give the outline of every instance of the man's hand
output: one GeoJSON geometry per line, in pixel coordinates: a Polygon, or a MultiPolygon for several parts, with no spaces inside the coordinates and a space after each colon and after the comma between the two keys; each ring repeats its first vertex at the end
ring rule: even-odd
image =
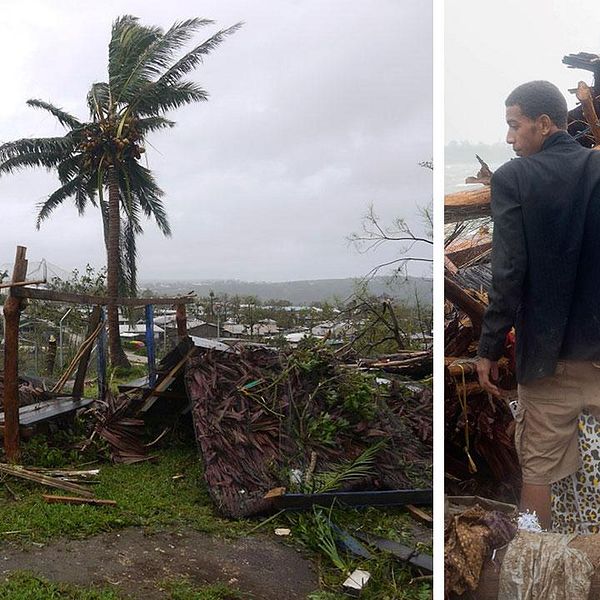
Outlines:
{"type": "Polygon", "coordinates": [[[498,387],[492,382],[498,380],[499,375],[498,362],[485,358],[479,358],[477,362],[477,369],[479,382],[483,389],[491,394],[499,397],[501,393],[498,387]]]}

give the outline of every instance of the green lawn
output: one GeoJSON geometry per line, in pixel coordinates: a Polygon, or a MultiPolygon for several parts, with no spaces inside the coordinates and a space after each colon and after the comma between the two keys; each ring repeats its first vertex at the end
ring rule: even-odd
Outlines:
{"type": "MultiPolygon", "coordinates": [[[[4,581],[0,581],[0,597],[4,600],[127,600],[127,596],[105,587],[86,587],[54,583],[28,572],[14,572],[4,581]]],[[[168,595],[169,600],[242,600],[248,597],[238,591],[220,583],[197,587],[182,579],[157,583],[157,585],[168,595]]]]}
{"type": "MultiPolygon", "coordinates": [[[[100,464],[99,484],[93,487],[97,497],[117,500],[117,507],[107,507],[79,505],[46,504],[40,494],[50,491],[42,486],[9,477],[0,488],[0,542],[9,540],[26,545],[31,542],[45,542],[62,537],[83,538],[102,532],[133,526],[157,531],[166,528],[194,529],[217,536],[234,537],[248,534],[273,536],[274,527],[289,527],[293,532],[291,538],[277,538],[300,549],[313,561],[319,574],[320,590],[311,596],[312,600],[330,600],[348,598],[339,592],[346,576],[320,548],[315,526],[315,516],[311,512],[282,514],[253,532],[260,523],[260,519],[235,521],[219,517],[214,510],[204,482],[198,453],[193,445],[157,450],[157,462],[131,465],[100,464]]],[[[361,596],[363,600],[425,600],[431,598],[431,582],[410,583],[413,575],[406,567],[381,554],[369,562],[341,554],[342,563],[349,569],[363,568],[371,572],[372,578],[361,596]]],[[[336,509],[326,515],[337,525],[349,531],[360,529],[412,545],[412,519],[403,509],[371,509],[360,510],[336,509]]],[[[84,600],[112,600],[118,598],[113,591],[105,589],[87,589],[52,584],[29,575],[17,573],[0,586],[0,598],[25,600],[32,599],[76,598],[84,600]]],[[[168,598],[176,600],[227,600],[238,598],[233,590],[212,586],[199,591],[184,581],[163,583],[168,598]]],[[[44,451],[44,444],[36,441],[28,453],[27,446],[23,455],[32,457],[44,451]]],[[[52,462],[64,463],[59,451],[52,462]]],[[[70,459],[72,452],[61,455],[70,459]]],[[[422,549],[431,550],[430,543],[422,549]]],[[[50,490],[54,495],[61,491],[50,490]]]]}

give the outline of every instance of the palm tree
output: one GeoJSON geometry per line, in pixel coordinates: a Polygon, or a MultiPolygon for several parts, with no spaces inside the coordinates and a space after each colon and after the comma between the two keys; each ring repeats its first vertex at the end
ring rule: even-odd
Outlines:
{"type": "MultiPolygon", "coordinates": [[[[113,23],[108,55],[108,81],[93,84],[86,98],[91,120],[83,122],[52,104],[38,100],[28,100],[27,105],[49,111],[68,131],[63,137],[21,139],[0,145],[0,175],[29,167],[44,167],[57,172],[61,186],[39,205],[37,228],[64,201],[70,197],[81,215],[89,203],[100,207],[103,219],[107,260],[107,291],[109,299],[136,289],[136,236],[142,231],[141,216],[152,217],[163,234],[168,236],[171,232],[162,200],[163,193],[149,169],[140,163],[147,135],[153,131],[173,127],[175,123],[164,116],[167,111],[193,102],[206,101],[209,95],[198,84],[182,79],[228,36],[241,27],[241,23],[219,31],[178,59],[177,53],[199,28],[210,25],[213,21],[195,18],[176,23],[165,32],[161,28],[141,25],[136,17],[127,15],[119,18],[113,23]]],[[[111,363],[116,366],[130,365],[120,345],[117,305],[108,303],[109,348],[111,363]]]]}

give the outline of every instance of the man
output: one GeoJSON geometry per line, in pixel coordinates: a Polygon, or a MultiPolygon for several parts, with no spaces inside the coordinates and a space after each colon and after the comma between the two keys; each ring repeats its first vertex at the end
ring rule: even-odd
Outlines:
{"type": "Polygon", "coordinates": [[[491,204],[494,223],[492,259],[492,283],[479,346],[478,374],[482,387],[493,394],[501,395],[494,382],[498,377],[498,360],[503,354],[506,335],[514,325],[516,334],[516,364],[519,393],[515,441],[523,473],[521,509],[537,512],[542,527],[549,529],[551,525],[550,484],[577,471],[580,463],[577,436],[578,416],[583,409],[600,416],[600,369],[593,364],[600,360],[600,152],[582,148],[567,132],[567,104],[559,89],[548,81],[533,81],[517,87],[506,99],[507,141],[520,158],[506,163],[495,172],[491,181],[491,204]]]}

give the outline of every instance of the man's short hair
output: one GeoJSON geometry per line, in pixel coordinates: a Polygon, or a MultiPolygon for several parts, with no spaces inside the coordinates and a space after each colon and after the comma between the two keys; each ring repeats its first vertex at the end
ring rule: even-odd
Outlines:
{"type": "Polygon", "coordinates": [[[568,113],[567,103],[565,98],[558,88],[553,84],[547,81],[540,80],[525,83],[517,87],[510,93],[505,102],[506,107],[518,105],[520,107],[522,114],[533,120],[544,114],[548,116],[555,125],[561,129],[566,129],[567,125],[568,113]]]}

